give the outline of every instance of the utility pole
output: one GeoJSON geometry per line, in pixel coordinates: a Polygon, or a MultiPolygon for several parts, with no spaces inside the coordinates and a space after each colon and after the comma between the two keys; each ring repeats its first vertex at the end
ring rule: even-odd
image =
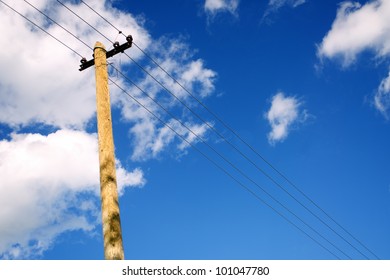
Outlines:
{"type": "Polygon", "coordinates": [[[81,61],[80,70],[81,71],[95,64],[96,92],[97,113],[98,135],[100,173],[101,202],[103,234],[104,240],[104,254],[106,260],[123,260],[124,258],[119,208],[115,164],[114,143],[113,139],[109,90],[108,85],[107,58],[125,50],[131,46],[132,42],[131,36],[129,36],[126,43],[122,45],[116,42],[113,50],[106,52],[104,45],[98,41],[94,48],[94,59],[89,61],[83,58],[81,61]]]}
{"type": "Polygon", "coordinates": [[[114,148],[112,128],[109,90],[108,85],[108,77],[106,57],[106,51],[104,45],[97,41],[94,48],[96,86],[97,119],[98,129],[99,156],[100,170],[101,201],[103,234],[104,238],[104,247],[105,259],[111,259],[124,260],[124,255],[119,210],[116,176],[114,148]]]}

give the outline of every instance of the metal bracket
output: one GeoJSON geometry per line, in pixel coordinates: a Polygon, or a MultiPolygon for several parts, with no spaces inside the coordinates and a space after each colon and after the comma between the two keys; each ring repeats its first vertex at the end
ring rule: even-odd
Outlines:
{"type": "MultiPolygon", "coordinates": [[[[132,46],[133,39],[131,35],[130,35],[126,37],[126,40],[127,42],[121,45],[120,46],[118,41],[113,44],[114,48],[106,53],[106,58],[110,58],[119,53],[123,53],[124,51],[132,46]]],[[[81,64],[80,65],[79,71],[82,71],[94,65],[95,62],[94,59],[87,61],[86,58],[82,58],[80,61],[81,64]]]]}

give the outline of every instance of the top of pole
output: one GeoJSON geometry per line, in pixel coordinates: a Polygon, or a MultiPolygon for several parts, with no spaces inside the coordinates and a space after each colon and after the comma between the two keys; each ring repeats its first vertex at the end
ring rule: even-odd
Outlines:
{"type": "Polygon", "coordinates": [[[106,49],[103,43],[102,43],[98,41],[95,43],[94,50],[94,52],[96,48],[99,48],[104,50],[105,52],[106,50],[106,49]]]}
{"type": "MultiPolygon", "coordinates": [[[[100,42],[96,42],[94,49],[99,48],[103,48],[106,53],[106,58],[110,58],[118,53],[123,53],[124,51],[132,46],[133,39],[131,35],[130,35],[126,37],[126,42],[121,45],[120,45],[118,41],[113,44],[114,48],[110,51],[106,51],[105,46],[100,42]]],[[[82,71],[90,67],[95,63],[94,59],[90,59],[88,62],[86,58],[82,58],[80,62],[81,62],[80,66],[79,71],[82,71]]]]}

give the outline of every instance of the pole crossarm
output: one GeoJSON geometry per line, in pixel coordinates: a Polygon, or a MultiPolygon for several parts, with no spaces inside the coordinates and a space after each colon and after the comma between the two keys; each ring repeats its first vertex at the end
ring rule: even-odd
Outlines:
{"type": "MultiPolygon", "coordinates": [[[[110,58],[119,53],[123,53],[126,50],[132,46],[133,39],[131,35],[130,35],[126,37],[126,42],[121,45],[120,46],[118,41],[113,44],[114,48],[106,53],[106,58],[110,58]]],[[[80,66],[79,71],[82,71],[94,65],[95,64],[95,60],[94,58],[88,61],[84,58],[82,58],[80,62],[81,62],[80,66]]]]}

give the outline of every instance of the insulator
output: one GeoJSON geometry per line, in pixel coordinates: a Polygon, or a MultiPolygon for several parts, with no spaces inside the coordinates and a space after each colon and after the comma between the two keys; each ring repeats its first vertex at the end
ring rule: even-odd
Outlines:
{"type": "Polygon", "coordinates": [[[130,35],[126,37],[126,39],[131,45],[133,41],[133,37],[130,35]]]}
{"type": "Polygon", "coordinates": [[[83,57],[80,61],[82,65],[83,64],[87,62],[87,59],[83,57]]]}
{"type": "Polygon", "coordinates": [[[115,47],[113,48],[118,48],[120,45],[118,41],[114,42],[113,46],[115,47]]]}

